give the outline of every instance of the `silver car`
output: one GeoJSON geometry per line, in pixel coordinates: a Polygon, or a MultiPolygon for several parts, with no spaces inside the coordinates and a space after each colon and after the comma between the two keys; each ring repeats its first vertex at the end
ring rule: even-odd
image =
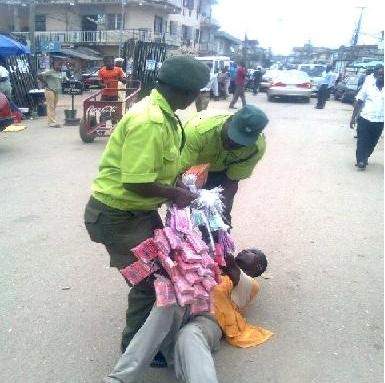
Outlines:
{"type": "Polygon", "coordinates": [[[312,85],[309,77],[307,73],[301,71],[295,70],[283,70],[275,73],[270,87],[266,90],[267,97],[269,101],[274,101],[275,98],[280,98],[280,97],[300,99],[307,103],[310,102],[310,98],[312,93],[312,85]]]}

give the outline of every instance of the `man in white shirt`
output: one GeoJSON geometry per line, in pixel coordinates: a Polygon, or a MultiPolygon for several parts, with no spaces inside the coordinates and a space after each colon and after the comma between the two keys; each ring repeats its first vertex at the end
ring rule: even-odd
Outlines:
{"type": "Polygon", "coordinates": [[[349,127],[353,130],[357,121],[357,135],[356,164],[359,170],[365,170],[368,163],[368,159],[372,153],[382,133],[384,125],[384,92],[383,88],[384,80],[384,70],[382,65],[375,67],[374,76],[374,81],[365,80],[364,84],[357,95],[349,127]]]}
{"type": "Polygon", "coordinates": [[[335,83],[336,79],[334,74],[331,71],[332,68],[329,64],[322,76],[322,80],[321,81],[319,91],[318,89],[317,103],[315,107],[317,109],[322,109],[326,106],[326,101],[330,95],[330,92],[335,83]]]}

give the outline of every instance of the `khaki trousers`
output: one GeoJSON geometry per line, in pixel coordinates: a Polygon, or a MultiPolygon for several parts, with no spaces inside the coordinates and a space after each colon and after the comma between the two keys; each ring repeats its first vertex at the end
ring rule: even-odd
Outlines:
{"type": "Polygon", "coordinates": [[[52,125],[57,124],[55,111],[58,101],[58,93],[53,91],[50,89],[46,88],[45,91],[45,96],[47,108],[47,113],[48,121],[49,125],[52,125]]]}

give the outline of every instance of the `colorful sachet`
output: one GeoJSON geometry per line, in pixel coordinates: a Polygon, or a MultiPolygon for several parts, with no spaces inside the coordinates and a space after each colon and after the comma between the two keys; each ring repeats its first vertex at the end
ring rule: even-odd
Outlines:
{"type": "Polygon", "coordinates": [[[140,260],[138,260],[121,270],[120,271],[123,276],[133,285],[137,284],[141,281],[146,278],[159,269],[155,262],[149,264],[145,263],[140,260]]]}
{"type": "Polygon", "coordinates": [[[154,282],[154,284],[156,295],[156,303],[158,307],[163,307],[171,305],[176,303],[176,297],[174,287],[172,282],[167,278],[163,276],[157,276],[154,282]]]}
{"type": "Polygon", "coordinates": [[[134,248],[132,250],[133,254],[140,260],[147,263],[151,261],[155,258],[157,257],[159,250],[156,244],[155,243],[153,238],[149,238],[142,242],[134,248]]]}

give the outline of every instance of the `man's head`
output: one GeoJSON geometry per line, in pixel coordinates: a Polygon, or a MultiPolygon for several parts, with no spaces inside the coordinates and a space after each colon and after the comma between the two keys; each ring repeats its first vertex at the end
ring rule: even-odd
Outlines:
{"type": "Polygon", "coordinates": [[[124,59],[119,57],[117,58],[115,58],[114,61],[115,66],[118,67],[122,68],[123,67],[124,59]]]}
{"type": "Polygon", "coordinates": [[[251,277],[257,277],[264,273],[267,267],[267,260],[265,254],[261,250],[255,249],[245,249],[236,256],[235,261],[240,269],[246,274],[251,277]]]}
{"type": "Polygon", "coordinates": [[[263,111],[252,105],[246,105],[238,111],[230,118],[227,120],[222,129],[222,139],[223,147],[227,150],[235,150],[241,147],[247,147],[254,146],[260,134],[267,124],[269,120],[263,111]]]}
{"type": "Polygon", "coordinates": [[[244,67],[245,67],[245,62],[243,61],[239,61],[239,66],[244,67]]]}
{"type": "Polygon", "coordinates": [[[103,58],[104,66],[108,69],[113,69],[114,67],[114,60],[113,56],[106,56],[103,58]]]}
{"type": "Polygon", "coordinates": [[[174,56],[169,58],[164,61],[158,75],[158,88],[159,90],[167,100],[173,110],[184,109],[194,101],[199,94],[201,88],[202,88],[210,81],[210,71],[207,65],[195,59],[192,56],[182,55],[180,56],[174,56]]]}
{"type": "Polygon", "coordinates": [[[374,76],[376,79],[376,83],[378,87],[383,87],[384,79],[384,69],[383,65],[377,65],[374,70],[374,76]]]}

